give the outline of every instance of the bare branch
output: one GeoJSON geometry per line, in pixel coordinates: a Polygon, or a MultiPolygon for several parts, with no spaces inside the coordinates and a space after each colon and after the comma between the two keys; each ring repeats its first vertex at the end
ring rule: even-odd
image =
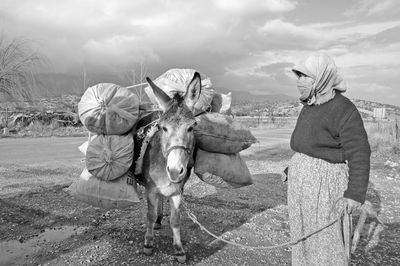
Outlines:
{"type": "Polygon", "coordinates": [[[4,36],[0,36],[0,92],[15,99],[21,97],[27,100],[31,100],[32,96],[32,90],[35,83],[34,74],[40,64],[44,62],[44,57],[38,53],[32,50],[30,41],[20,38],[15,38],[8,42],[5,40],[4,36]]]}

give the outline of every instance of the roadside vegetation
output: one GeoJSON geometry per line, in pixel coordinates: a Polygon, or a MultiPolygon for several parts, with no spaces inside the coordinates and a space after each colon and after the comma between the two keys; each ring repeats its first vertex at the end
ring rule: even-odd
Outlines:
{"type": "Polygon", "coordinates": [[[368,136],[372,152],[376,154],[395,154],[400,155],[400,136],[399,121],[378,121],[376,122],[366,122],[365,126],[368,136]]]}

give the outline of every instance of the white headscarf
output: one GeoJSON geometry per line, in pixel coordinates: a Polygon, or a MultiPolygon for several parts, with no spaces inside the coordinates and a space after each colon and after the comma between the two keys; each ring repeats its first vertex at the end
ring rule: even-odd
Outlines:
{"type": "Polygon", "coordinates": [[[291,70],[298,76],[298,72],[302,73],[310,77],[314,80],[311,90],[310,97],[306,103],[310,105],[315,104],[321,104],[327,102],[335,96],[335,90],[342,92],[345,92],[347,88],[346,83],[338,72],[337,68],[333,59],[326,54],[322,53],[315,53],[308,57],[298,65],[291,70]]]}

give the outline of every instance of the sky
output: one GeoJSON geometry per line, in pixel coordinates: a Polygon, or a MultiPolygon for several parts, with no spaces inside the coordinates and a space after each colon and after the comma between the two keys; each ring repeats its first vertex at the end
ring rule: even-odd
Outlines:
{"type": "Polygon", "coordinates": [[[334,1],[310,0],[143,0],[112,1],[108,0],[76,0],[66,1],[44,0],[0,0],[0,33],[8,38],[23,37],[32,40],[34,48],[48,59],[51,66],[45,71],[60,73],[78,73],[89,68],[103,72],[128,71],[141,63],[150,77],[155,78],[171,68],[192,68],[208,76],[215,87],[246,91],[256,94],[276,94],[281,93],[297,97],[296,79],[291,70],[294,65],[313,52],[325,52],[334,59],[348,86],[347,97],[368,100],[400,106],[400,0],[338,0],[334,1]]]}

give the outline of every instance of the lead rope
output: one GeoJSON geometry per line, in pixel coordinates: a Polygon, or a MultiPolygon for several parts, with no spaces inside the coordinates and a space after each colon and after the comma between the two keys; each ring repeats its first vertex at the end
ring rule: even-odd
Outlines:
{"type": "Polygon", "coordinates": [[[180,192],[182,199],[181,201],[186,213],[191,220],[200,227],[200,229],[204,231],[214,238],[218,240],[234,246],[240,247],[246,249],[264,250],[271,249],[280,248],[286,246],[292,246],[300,242],[321,231],[331,226],[335,223],[341,220],[344,215],[344,210],[342,210],[338,218],[337,218],[309,233],[304,235],[297,239],[280,244],[269,246],[253,246],[245,245],[227,240],[223,239],[223,238],[218,236],[211,232],[199,222],[197,218],[193,213],[188,207],[186,202],[183,196],[182,189],[180,192]]]}

